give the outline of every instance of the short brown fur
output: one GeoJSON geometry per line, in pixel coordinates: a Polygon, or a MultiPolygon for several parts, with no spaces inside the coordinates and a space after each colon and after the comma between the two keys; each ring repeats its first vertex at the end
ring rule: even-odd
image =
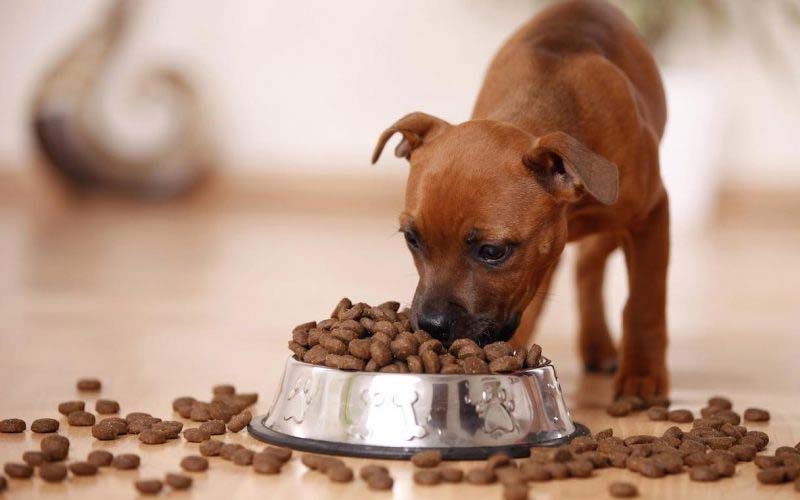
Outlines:
{"type": "Polygon", "coordinates": [[[395,153],[409,159],[411,166],[401,226],[408,236],[420,280],[411,310],[417,324],[428,319],[428,310],[435,310],[444,335],[452,337],[486,335],[497,337],[510,328],[516,345],[528,344],[553,273],[566,242],[579,242],[577,278],[580,319],[580,351],[587,370],[611,371],[618,365],[615,392],[647,397],[668,392],[668,375],[665,361],[667,341],[665,304],[669,243],[669,212],[667,195],[660,177],[658,147],[666,121],[666,101],[657,65],[633,26],[618,9],[602,1],[568,1],[547,8],[523,26],[501,48],[489,68],[470,120],[457,126],[420,112],[405,116],[382,134],[372,159],[376,161],[387,140],[397,131],[404,136],[395,153]],[[605,319],[601,294],[604,268],[608,255],[619,246],[624,250],[628,271],[629,297],[623,313],[623,331],[619,361],[605,319]],[[498,254],[503,249],[503,261],[484,259],[498,254]]]}

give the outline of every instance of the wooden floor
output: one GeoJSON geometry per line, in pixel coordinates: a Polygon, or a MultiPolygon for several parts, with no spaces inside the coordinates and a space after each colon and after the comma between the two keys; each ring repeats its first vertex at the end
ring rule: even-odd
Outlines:
{"type": "MultiPolygon", "coordinates": [[[[138,410],[173,419],[169,403],[178,395],[208,396],[211,385],[229,381],[242,390],[259,392],[258,412],[264,413],[273,397],[287,353],[284,346],[293,324],[325,316],[342,295],[370,302],[397,298],[408,303],[415,285],[415,272],[401,238],[396,233],[396,207],[356,210],[319,204],[295,210],[269,204],[251,207],[199,201],[148,207],[116,202],[32,203],[0,201],[0,418],[60,417],[55,408],[60,401],[81,397],[73,387],[78,376],[99,376],[105,384],[101,396],[120,400],[123,413],[138,410]]],[[[723,219],[715,228],[675,236],[670,284],[671,363],[674,405],[697,411],[709,396],[720,393],[733,399],[738,410],[751,405],[769,408],[774,416],[768,425],[752,425],[771,434],[770,449],[800,441],[800,227],[795,223],[775,225],[771,214],[755,214],[744,221],[723,219]]],[[[369,492],[363,482],[334,486],[293,459],[280,476],[268,477],[215,458],[208,473],[196,474],[193,490],[176,496],[204,498],[337,498],[341,496],[414,498],[501,497],[501,488],[457,485],[424,488],[411,483],[411,467],[403,462],[387,463],[396,481],[393,494],[369,492]]],[[[610,396],[609,378],[582,375],[575,354],[571,263],[560,270],[538,340],[555,363],[574,418],[595,430],[607,427],[622,435],[661,432],[668,425],[648,422],[643,415],[613,420],[602,411],[610,396]]],[[[92,449],[140,453],[143,466],[134,472],[105,470],[96,478],[74,478],[55,486],[39,480],[11,480],[7,497],[134,498],[133,480],[177,471],[181,456],[196,452],[197,445],[180,441],[149,448],[130,436],[114,442],[95,442],[88,428],[69,428],[62,417],[62,432],[73,441],[69,459],[81,459],[92,449]]],[[[789,486],[758,485],[753,464],[740,465],[734,478],[711,484],[692,483],[686,474],[651,481],[615,468],[595,472],[594,478],[532,484],[531,498],[605,498],[609,482],[622,479],[637,483],[644,498],[710,498],[799,497],[789,486]]],[[[40,436],[27,432],[21,435],[0,435],[0,463],[18,459],[24,451],[37,448],[40,436]]],[[[625,290],[620,257],[609,265],[608,313],[616,328],[625,290]]],[[[256,448],[261,446],[243,433],[224,437],[256,448]]],[[[356,467],[365,461],[346,459],[356,467]]]]}

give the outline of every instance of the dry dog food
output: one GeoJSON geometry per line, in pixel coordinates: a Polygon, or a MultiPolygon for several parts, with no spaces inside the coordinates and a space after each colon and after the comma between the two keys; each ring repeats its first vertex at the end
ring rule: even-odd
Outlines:
{"type": "Polygon", "coordinates": [[[9,462],[4,465],[4,472],[10,477],[16,479],[23,479],[30,478],[33,473],[33,467],[27,464],[23,463],[17,463],[9,462]]]}
{"type": "Polygon", "coordinates": [[[22,456],[22,460],[27,464],[32,467],[41,465],[45,461],[44,456],[40,451],[25,451],[22,456]]]}
{"type": "Polygon", "coordinates": [[[7,481],[5,477],[4,476],[0,476],[0,493],[4,492],[7,488],[7,481]]]}
{"type": "Polygon", "coordinates": [[[393,478],[388,474],[375,474],[367,478],[366,481],[369,489],[379,491],[383,491],[392,489],[394,482],[393,478]]]}
{"type": "Polygon", "coordinates": [[[69,425],[74,426],[93,426],[95,423],[95,416],[89,412],[81,411],[75,411],[70,413],[67,418],[69,425]]]}
{"type": "Polygon", "coordinates": [[[135,454],[121,454],[114,457],[111,463],[111,466],[119,470],[128,470],[137,469],[139,466],[141,461],[139,456],[135,454]]]}
{"type": "Polygon", "coordinates": [[[113,454],[105,450],[94,450],[88,454],[87,458],[87,462],[91,463],[97,467],[105,467],[111,465],[113,458],[113,454]]]}
{"type": "Polygon", "coordinates": [[[255,454],[252,450],[246,448],[242,448],[233,453],[232,458],[232,462],[238,465],[251,465],[255,454]]]}
{"type": "Polygon", "coordinates": [[[496,480],[496,476],[493,470],[485,467],[475,467],[467,472],[465,477],[468,482],[474,484],[491,484],[496,480]]]}
{"type": "Polygon", "coordinates": [[[98,467],[90,462],[86,461],[87,462],[74,462],[68,466],[71,473],[76,476],[91,476],[96,475],[98,471],[98,467]]]}
{"type": "Polygon", "coordinates": [[[325,474],[331,481],[341,483],[351,482],[354,478],[354,474],[352,469],[344,465],[334,465],[326,470],[325,474]]]}
{"type": "Polygon", "coordinates": [[[34,420],[31,424],[31,431],[37,433],[52,433],[58,431],[59,427],[59,423],[58,420],[50,418],[42,418],[34,420]]]}
{"type": "Polygon", "coordinates": [[[95,378],[83,378],[78,380],[76,386],[79,391],[99,391],[102,385],[100,380],[95,378]]]}
{"type": "Polygon", "coordinates": [[[236,433],[240,431],[248,425],[252,419],[252,415],[250,411],[245,410],[231,418],[227,425],[228,430],[232,432],[236,433]]]}
{"type": "Polygon", "coordinates": [[[147,479],[143,480],[139,480],[134,483],[136,489],[141,493],[147,495],[154,495],[159,493],[163,488],[163,484],[161,480],[155,479],[147,479]]]}
{"type": "Polygon", "coordinates": [[[769,421],[770,415],[768,411],[760,408],[748,408],[744,411],[743,416],[745,421],[759,422],[769,421]]]}
{"type": "Polygon", "coordinates": [[[165,434],[159,431],[150,428],[144,430],[140,433],[138,437],[140,442],[144,444],[155,445],[160,444],[164,444],[167,439],[165,434]]]}
{"type": "Polygon", "coordinates": [[[441,463],[442,459],[441,451],[437,450],[429,450],[417,453],[411,457],[411,461],[416,467],[425,468],[430,468],[435,467],[441,463]]]}
{"type": "Polygon", "coordinates": [[[188,471],[193,472],[200,472],[204,471],[208,469],[208,460],[201,456],[194,455],[190,455],[183,458],[180,463],[181,468],[188,471]]]}
{"type": "Polygon", "coordinates": [[[26,425],[24,421],[20,419],[14,418],[8,418],[0,421],[0,433],[20,433],[26,431],[26,425]]]}
{"type": "Polygon", "coordinates": [[[44,463],[39,469],[39,476],[44,480],[48,482],[61,482],[66,478],[68,470],[64,464],[60,463],[44,463]]]}
{"type": "Polygon", "coordinates": [[[97,423],[92,428],[92,434],[96,439],[101,440],[111,440],[116,439],[118,433],[116,429],[109,423],[97,423]]]}
{"type": "Polygon", "coordinates": [[[292,455],[292,450],[287,448],[281,448],[269,446],[263,450],[263,453],[273,456],[283,463],[288,462],[292,455]]]}
{"type": "Polygon", "coordinates": [[[95,404],[95,408],[98,414],[117,414],[120,410],[120,406],[118,402],[113,400],[105,399],[98,399],[95,404]]]}
{"type": "Polygon", "coordinates": [[[183,428],[183,423],[176,421],[162,421],[156,423],[152,425],[151,430],[159,432],[163,434],[168,440],[173,439],[177,439],[180,435],[183,428]]]}
{"type": "Polygon", "coordinates": [[[210,439],[210,435],[207,430],[199,428],[191,428],[184,430],[183,435],[187,442],[198,443],[203,442],[210,439]]]}
{"type": "MultiPolygon", "coordinates": [[[[210,456],[219,456],[220,450],[224,443],[221,441],[213,439],[202,440],[202,441],[199,447],[200,454],[207,457],[210,456]]],[[[190,441],[188,437],[186,441],[190,441]]]]}
{"type": "Polygon", "coordinates": [[[614,497],[623,498],[627,498],[634,497],[638,496],[638,490],[635,485],[627,482],[613,482],[609,487],[609,494],[614,497]]]}
{"type": "Polygon", "coordinates": [[[220,384],[212,387],[212,392],[213,396],[235,395],[236,391],[235,387],[231,384],[220,384]]]}
{"type": "Polygon", "coordinates": [[[168,473],[165,477],[165,483],[175,490],[184,490],[190,488],[193,482],[193,479],[187,475],[175,473],[168,473]]]}
{"type": "Polygon", "coordinates": [[[40,448],[46,460],[51,462],[65,459],[69,452],[70,442],[66,437],[59,435],[49,435],[44,437],[40,443],[40,448]]]}
{"type": "Polygon", "coordinates": [[[225,433],[226,429],[225,423],[221,420],[210,420],[202,423],[198,428],[205,431],[210,435],[221,435],[225,433]]]}
{"type": "Polygon", "coordinates": [[[330,318],[317,322],[307,322],[295,327],[288,345],[297,360],[344,370],[395,373],[422,373],[467,374],[507,373],[526,368],[539,367],[543,361],[541,347],[535,344],[528,350],[516,350],[507,342],[498,342],[482,347],[470,339],[457,339],[446,351],[441,343],[422,330],[412,331],[407,313],[399,310],[399,302],[389,302],[373,307],[363,303],[354,304],[347,298],[340,300],[330,318]]]}
{"type": "Polygon", "coordinates": [[[58,411],[63,415],[67,416],[71,413],[77,411],[83,411],[85,408],[85,403],[82,401],[67,401],[59,404],[58,407],[58,411]]]}
{"type": "Polygon", "coordinates": [[[413,479],[416,484],[420,485],[429,486],[438,485],[442,480],[439,470],[435,469],[425,469],[417,471],[413,474],[413,479]]]}

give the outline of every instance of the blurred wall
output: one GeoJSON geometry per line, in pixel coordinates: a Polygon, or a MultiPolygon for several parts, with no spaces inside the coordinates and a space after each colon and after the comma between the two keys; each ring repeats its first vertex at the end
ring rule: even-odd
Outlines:
{"type": "MultiPolygon", "coordinates": [[[[374,141],[381,130],[404,113],[421,109],[455,122],[467,119],[484,71],[495,50],[514,29],[540,7],[532,0],[458,0],[375,2],[354,0],[278,2],[274,1],[142,0],[142,9],[108,89],[110,103],[127,101],[136,75],[155,63],[174,63],[191,71],[208,94],[225,163],[229,168],[316,171],[366,168],[374,141]]],[[[796,133],[800,128],[800,54],[798,33],[771,6],[774,2],[760,1],[759,20],[776,38],[783,60],[779,71],[765,58],[760,42],[735,27],[729,35],[708,42],[706,26],[687,24],[659,51],[674,117],[667,132],[675,136],[665,169],[671,169],[677,183],[691,189],[696,162],[709,163],[702,174],[709,184],[725,182],[750,186],[800,186],[796,133]]],[[[0,11],[0,168],[26,168],[31,153],[27,125],[29,100],[39,73],[101,12],[105,0],[3,0],[0,11]]],[[[141,123],[127,127],[120,114],[111,114],[117,134],[134,138],[141,133],[141,123]]],[[[737,13],[733,23],[752,23],[753,8],[737,13]]],[[[728,1],[735,9],[746,2],[728,1]]]]}

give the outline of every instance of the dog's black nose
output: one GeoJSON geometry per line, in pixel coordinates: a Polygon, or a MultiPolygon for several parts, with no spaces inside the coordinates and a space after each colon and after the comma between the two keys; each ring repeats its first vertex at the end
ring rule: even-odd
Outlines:
{"type": "Polygon", "coordinates": [[[423,313],[418,316],[417,326],[428,333],[434,338],[441,341],[445,341],[449,335],[451,324],[451,319],[446,313],[437,311],[438,312],[431,312],[423,313]]]}

